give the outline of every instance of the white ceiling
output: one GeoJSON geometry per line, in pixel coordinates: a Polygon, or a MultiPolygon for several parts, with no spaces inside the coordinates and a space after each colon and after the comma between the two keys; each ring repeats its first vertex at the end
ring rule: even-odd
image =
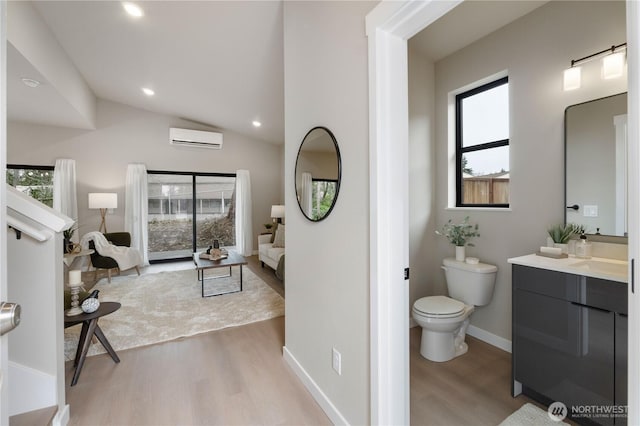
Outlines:
{"type": "Polygon", "coordinates": [[[503,0],[492,1],[478,0],[470,0],[462,3],[453,9],[446,15],[414,36],[410,41],[411,46],[416,48],[422,53],[435,62],[453,53],[525,15],[549,1],[513,0],[509,1],[503,0]]]}
{"type": "MultiPolygon", "coordinates": [[[[159,113],[172,115],[225,130],[233,131],[272,143],[284,143],[283,7],[282,1],[239,1],[143,1],[138,3],[144,10],[145,16],[136,20],[125,13],[119,1],[44,1],[32,2],[37,12],[97,97],[159,113]],[[151,87],[156,93],[154,97],[146,97],[141,91],[141,87],[151,87]],[[262,127],[255,129],[250,122],[257,119],[262,122],[262,127]]],[[[518,18],[546,2],[542,1],[473,1],[466,1],[412,39],[411,44],[436,61],[518,18]]],[[[10,119],[62,126],[86,128],[68,101],[51,85],[47,85],[47,76],[42,73],[9,44],[7,65],[8,115],[10,119]],[[27,88],[20,80],[23,76],[44,82],[38,89],[27,88]]]]}
{"type": "MultiPolygon", "coordinates": [[[[144,9],[145,17],[135,19],[126,14],[119,1],[43,1],[32,3],[97,97],[160,113],[173,115],[225,130],[230,130],[273,143],[282,143],[284,138],[283,31],[282,3],[277,1],[146,1],[137,3],[144,9]],[[141,86],[155,89],[155,96],[147,97],[141,91],[141,86]],[[257,129],[252,126],[252,120],[261,120],[262,126],[257,129]]],[[[21,82],[12,89],[8,81],[8,112],[10,118],[25,119],[25,107],[18,107],[20,96],[13,96],[21,82]]],[[[10,59],[8,63],[9,75],[29,77],[16,69],[26,64],[10,59]]]]}

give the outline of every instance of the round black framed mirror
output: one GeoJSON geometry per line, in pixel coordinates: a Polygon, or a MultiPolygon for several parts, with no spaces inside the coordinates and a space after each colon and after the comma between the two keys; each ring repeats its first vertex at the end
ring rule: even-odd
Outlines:
{"type": "Polygon", "coordinates": [[[335,136],[327,127],[318,126],[311,129],[302,140],[296,161],[295,172],[295,187],[298,204],[304,216],[311,221],[317,222],[326,218],[330,213],[335,205],[338,196],[341,178],[341,158],[339,148],[335,136]]]}

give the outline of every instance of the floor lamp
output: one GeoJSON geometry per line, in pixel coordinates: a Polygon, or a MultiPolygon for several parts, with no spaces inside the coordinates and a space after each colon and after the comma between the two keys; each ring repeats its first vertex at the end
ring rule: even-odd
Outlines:
{"type": "Polygon", "coordinates": [[[88,199],[89,209],[99,209],[101,216],[101,222],[99,230],[100,232],[107,233],[107,230],[105,218],[107,209],[113,209],[117,208],[117,193],[88,193],[88,199]]]}

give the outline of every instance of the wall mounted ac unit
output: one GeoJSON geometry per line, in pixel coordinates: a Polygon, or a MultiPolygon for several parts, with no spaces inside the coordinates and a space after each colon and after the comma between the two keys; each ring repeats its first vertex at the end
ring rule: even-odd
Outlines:
{"type": "Polygon", "coordinates": [[[216,149],[221,149],[223,144],[223,134],[216,132],[199,131],[195,130],[175,128],[170,128],[170,145],[193,147],[216,149]]]}

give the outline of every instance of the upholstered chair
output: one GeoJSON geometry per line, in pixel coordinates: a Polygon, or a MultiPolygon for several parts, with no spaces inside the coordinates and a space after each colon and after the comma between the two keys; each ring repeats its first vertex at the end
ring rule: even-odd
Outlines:
{"type": "MultiPolygon", "coordinates": [[[[117,263],[113,258],[102,256],[95,249],[94,241],[89,241],[89,248],[95,251],[91,256],[91,262],[96,271],[95,270],[96,275],[95,279],[97,280],[98,269],[106,269],[109,283],[111,282],[111,271],[116,268],[120,274],[120,271],[117,263]]],[[[123,246],[130,247],[131,241],[131,235],[127,232],[116,232],[112,233],[104,233],[105,238],[111,243],[117,246],[123,246]]],[[[135,266],[137,274],[141,275],[138,266],[135,266]]]]}

